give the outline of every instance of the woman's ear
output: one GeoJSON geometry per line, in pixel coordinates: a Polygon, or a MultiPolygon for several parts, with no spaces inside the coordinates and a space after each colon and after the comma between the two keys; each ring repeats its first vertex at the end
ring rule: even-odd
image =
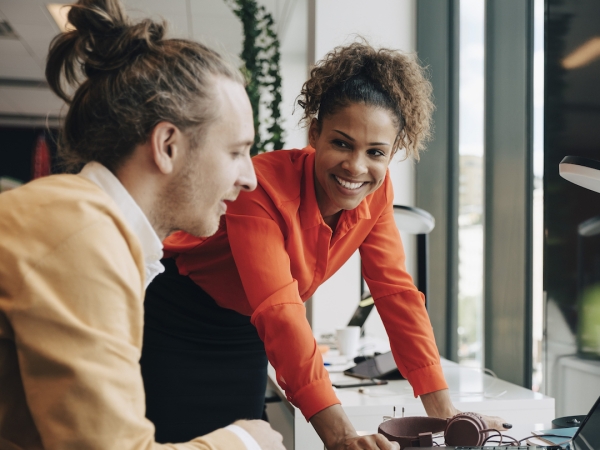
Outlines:
{"type": "Polygon", "coordinates": [[[312,118],[309,128],[308,135],[309,143],[311,147],[316,148],[316,143],[319,137],[321,130],[321,125],[320,121],[316,118],[312,118]]]}

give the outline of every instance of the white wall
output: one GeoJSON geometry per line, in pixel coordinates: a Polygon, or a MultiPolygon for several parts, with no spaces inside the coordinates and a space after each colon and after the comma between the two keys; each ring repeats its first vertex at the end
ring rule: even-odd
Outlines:
{"type": "MultiPolygon", "coordinates": [[[[416,51],[416,0],[354,0],[315,0],[315,59],[319,60],[330,50],[339,45],[350,43],[359,35],[365,38],[374,46],[383,46],[411,53],[416,51]]],[[[358,305],[360,294],[360,268],[358,252],[346,264],[343,268],[319,288],[313,297],[313,315],[312,319],[313,331],[317,337],[324,333],[334,332],[335,328],[345,326],[358,305]]],[[[396,204],[414,205],[414,169],[412,161],[401,161],[401,154],[390,166],[396,204]]],[[[366,333],[373,336],[386,337],[381,320],[375,311],[366,323],[366,333]]],[[[415,245],[413,236],[403,236],[407,259],[407,267],[410,273],[414,273],[415,245]]]]}
{"type": "MultiPolygon", "coordinates": [[[[168,20],[170,27],[170,36],[175,37],[192,38],[208,45],[218,51],[239,66],[242,62],[238,55],[242,52],[243,36],[242,24],[224,0],[204,0],[190,3],[192,17],[188,17],[184,0],[174,0],[168,3],[161,0],[123,0],[132,16],[141,18],[150,15],[156,19],[163,18],[168,20]]],[[[285,148],[302,148],[307,144],[306,133],[304,129],[298,126],[301,110],[292,115],[295,97],[299,94],[308,72],[307,56],[308,26],[307,20],[308,0],[258,0],[273,15],[280,41],[282,85],[282,95],[281,112],[284,120],[285,148]]]]}
{"type": "Polygon", "coordinates": [[[295,0],[288,20],[284,20],[283,28],[279,32],[281,51],[282,96],[281,113],[284,120],[283,127],[285,131],[285,149],[302,148],[307,145],[307,129],[298,125],[303,109],[295,106],[295,99],[300,93],[303,83],[307,80],[308,70],[307,45],[308,41],[308,0],[295,0]]]}

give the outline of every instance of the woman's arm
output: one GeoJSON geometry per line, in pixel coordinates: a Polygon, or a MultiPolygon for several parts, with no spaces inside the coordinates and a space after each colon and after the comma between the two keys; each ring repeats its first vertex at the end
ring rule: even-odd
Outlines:
{"type": "Polygon", "coordinates": [[[306,317],[306,312],[298,291],[298,285],[291,275],[290,262],[282,233],[275,221],[262,217],[227,214],[229,241],[248,300],[254,311],[251,319],[264,343],[267,355],[276,372],[277,381],[284,390],[289,401],[299,408],[305,417],[310,421],[329,450],[365,449],[370,450],[390,450],[399,448],[380,435],[359,437],[339,404],[306,317]],[[260,264],[256,263],[257,254],[262,256],[260,264]]]}
{"type": "Polygon", "coordinates": [[[329,378],[306,316],[306,310],[299,293],[298,283],[291,275],[290,259],[285,246],[285,240],[277,223],[273,220],[260,217],[228,214],[227,221],[229,242],[248,301],[253,311],[251,320],[264,344],[267,356],[276,371],[278,384],[285,390],[288,400],[298,407],[307,419],[323,409],[339,402],[334,392],[329,378]]]}
{"type": "Polygon", "coordinates": [[[410,381],[415,396],[441,390],[447,388],[433,331],[426,308],[423,294],[418,291],[406,270],[404,251],[398,230],[395,223],[391,200],[376,221],[360,248],[362,260],[362,273],[369,287],[389,338],[394,359],[400,371],[410,381]]]}
{"type": "Polygon", "coordinates": [[[454,416],[460,412],[454,406],[450,398],[449,392],[448,388],[421,395],[420,398],[426,411],[428,416],[432,417],[447,418],[454,416]]]}
{"type": "MultiPolygon", "coordinates": [[[[434,336],[422,293],[418,292],[406,270],[404,252],[400,236],[393,215],[392,194],[390,185],[386,185],[388,203],[360,249],[363,263],[363,274],[375,299],[375,303],[390,339],[393,354],[399,369],[412,385],[415,395],[420,397],[427,414],[433,417],[448,418],[460,412],[453,406],[444,377],[434,336]]],[[[483,416],[489,426],[498,429],[504,429],[502,418],[483,416]]]]}

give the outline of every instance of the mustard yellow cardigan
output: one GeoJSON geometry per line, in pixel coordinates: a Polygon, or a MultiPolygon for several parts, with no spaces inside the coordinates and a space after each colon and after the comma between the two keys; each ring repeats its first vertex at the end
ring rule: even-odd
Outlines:
{"type": "Polygon", "coordinates": [[[144,274],[143,257],[139,241],[129,228],[113,200],[92,182],[77,175],[57,175],[38,180],[0,195],[0,449],[82,449],[130,450],[153,449],[243,450],[245,446],[235,434],[227,430],[219,430],[184,444],[157,444],[154,440],[154,425],[145,418],[145,396],[139,365],[143,326],[144,274]]]}

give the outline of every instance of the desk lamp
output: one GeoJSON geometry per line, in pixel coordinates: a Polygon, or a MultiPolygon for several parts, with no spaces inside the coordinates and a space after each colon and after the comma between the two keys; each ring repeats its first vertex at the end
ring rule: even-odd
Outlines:
{"type": "Polygon", "coordinates": [[[401,205],[394,205],[394,216],[398,230],[417,235],[417,287],[425,296],[426,302],[428,297],[428,280],[429,276],[428,259],[428,246],[429,248],[428,236],[435,226],[435,218],[428,212],[419,208],[401,205]]]}

